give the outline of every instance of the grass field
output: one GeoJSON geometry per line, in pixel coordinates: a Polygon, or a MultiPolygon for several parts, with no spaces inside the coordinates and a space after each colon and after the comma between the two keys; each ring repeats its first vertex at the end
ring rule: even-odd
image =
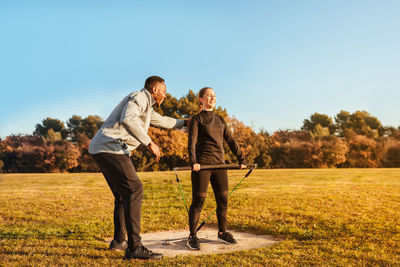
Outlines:
{"type": "MultiPolygon", "coordinates": [[[[400,266],[400,169],[299,169],[295,170],[255,170],[230,198],[228,216],[229,228],[245,232],[273,235],[283,241],[271,247],[225,254],[168,258],[158,261],[123,261],[123,252],[108,251],[104,239],[112,238],[113,230],[112,218],[113,198],[101,174],[9,174],[0,176],[0,266],[24,265],[29,266],[70,265],[110,266],[165,265],[234,265],[253,266],[257,265],[282,266],[400,266]]],[[[173,172],[149,172],[139,174],[144,185],[145,195],[142,210],[142,233],[173,229],[187,229],[187,217],[173,172]]],[[[180,176],[186,197],[190,200],[190,172],[181,172],[180,176]]],[[[203,214],[204,218],[216,206],[210,187],[203,214]]],[[[245,171],[229,171],[231,187],[244,176],[245,171]]]]}

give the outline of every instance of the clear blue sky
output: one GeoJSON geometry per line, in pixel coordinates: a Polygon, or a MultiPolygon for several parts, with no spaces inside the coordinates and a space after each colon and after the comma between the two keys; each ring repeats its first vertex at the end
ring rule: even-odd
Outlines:
{"type": "Polygon", "coordinates": [[[219,105],[226,108],[229,113],[256,130],[262,128],[270,132],[280,129],[299,129],[304,119],[317,112],[333,116],[341,110],[365,110],[378,117],[384,125],[400,126],[400,1],[372,0],[224,1],[12,1],[1,0],[0,5],[0,86],[1,94],[0,117],[0,137],[18,133],[31,134],[35,125],[47,117],[57,118],[65,121],[74,114],[85,116],[95,114],[105,119],[122,97],[143,87],[144,80],[152,74],[165,77],[169,93],[178,98],[187,93],[189,89],[196,91],[205,86],[215,87],[219,105]]]}

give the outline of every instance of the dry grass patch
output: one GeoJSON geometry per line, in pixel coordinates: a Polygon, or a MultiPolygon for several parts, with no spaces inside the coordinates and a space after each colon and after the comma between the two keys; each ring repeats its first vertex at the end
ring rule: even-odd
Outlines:
{"type": "MultiPolygon", "coordinates": [[[[147,265],[203,264],[216,265],[226,264],[251,266],[258,265],[319,265],[400,265],[400,169],[303,169],[299,170],[255,170],[229,199],[228,226],[237,231],[276,236],[284,240],[273,247],[217,255],[177,257],[156,262],[134,261],[130,263],[122,260],[122,253],[107,251],[104,241],[113,235],[112,215],[113,203],[112,195],[101,174],[9,174],[0,176],[0,265],[22,265],[35,266],[62,265],[121,266],[142,264],[147,265]]],[[[139,173],[145,188],[145,197],[142,210],[142,232],[187,229],[187,215],[172,172],[139,173]]],[[[190,203],[190,172],[180,172],[180,177],[185,195],[190,203]]],[[[202,217],[207,216],[215,207],[214,197],[210,188],[202,217]]],[[[246,171],[229,171],[231,188],[240,181],[246,171]]],[[[213,218],[209,223],[214,226],[217,220],[213,218]]]]}

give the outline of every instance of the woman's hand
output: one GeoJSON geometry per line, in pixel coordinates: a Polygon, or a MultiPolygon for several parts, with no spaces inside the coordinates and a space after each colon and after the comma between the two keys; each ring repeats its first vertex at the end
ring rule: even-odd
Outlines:
{"type": "Polygon", "coordinates": [[[246,169],[247,167],[247,165],[245,164],[240,164],[240,169],[246,169]]]}
{"type": "Polygon", "coordinates": [[[193,165],[192,170],[195,171],[200,171],[201,168],[200,164],[196,163],[194,164],[193,165]]]}

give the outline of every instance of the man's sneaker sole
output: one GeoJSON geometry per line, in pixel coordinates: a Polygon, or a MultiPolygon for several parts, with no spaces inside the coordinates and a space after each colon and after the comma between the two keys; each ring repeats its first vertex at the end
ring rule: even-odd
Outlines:
{"type": "Polygon", "coordinates": [[[109,248],[109,250],[116,251],[125,251],[125,249],[115,248],[109,248]]]}
{"type": "Polygon", "coordinates": [[[114,242],[114,240],[110,243],[109,250],[118,251],[124,251],[126,250],[128,246],[126,241],[121,242],[123,243],[118,243],[114,242]]]}
{"type": "Polygon", "coordinates": [[[186,246],[188,247],[192,250],[200,250],[200,248],[195,248],[190,246],[189,242],[187,239],[186,246]]]}
{"type": "Polygon", "coordinates": [[[230,245],[234,245],[238,243],[237,242],[233,243],[231,243],[223,239],[219,238],[218,239],[219,241],[226,244],[230,245]]]}

